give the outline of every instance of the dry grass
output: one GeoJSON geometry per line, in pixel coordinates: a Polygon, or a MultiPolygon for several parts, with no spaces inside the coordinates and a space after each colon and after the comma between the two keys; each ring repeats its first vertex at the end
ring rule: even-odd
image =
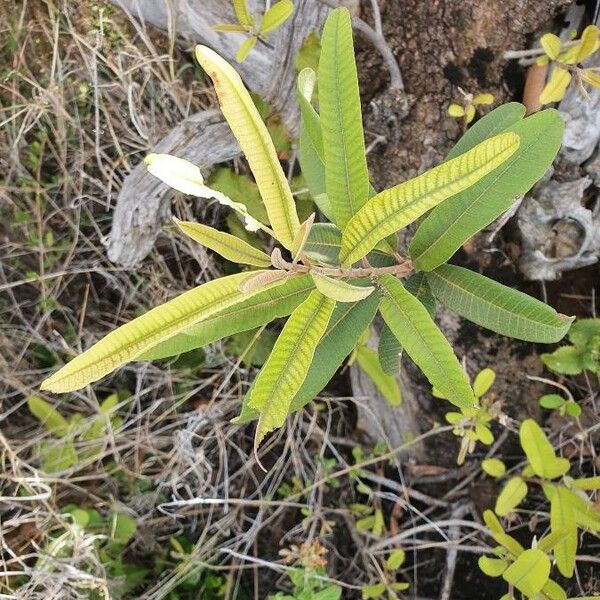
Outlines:
{"type": "MultiPolygon", "coordinates": [[[[124,175],[168,129],[207,104],[205,88],[188,56],[177,53],[173,41],[129,20],[108,4],[4,0],[0,26],[0,245],[0,520],[0,598],[28,600],[118,598],[123,578],[113,572],[99,551],[112,532],[83,529],[64,510],[70,504],[98,510],[102,515],[128,514],[138,527],[123,556],[125,563],[154,569],[135,590],[123,595],[148,600],[206,598],[262,598],[285,583],[288,564],[277,554],[280,549],[317,540],[329,550],[328,574],[343,587],[343,598],[359,597],[360,586],[384,578],[383,565],[390,548],[402,542],[411,566],[401,577],[413,579],[414,598],[443,572],[447,550],[458,550],[470,559],[489,548],[490,539],[482,534],[478,513],[466,492],[478,469],[412,472],[396,460],[400,447],[353,465],[352,410],[334,398],[300,413],[260,448],[260,459],[270,470],[265,477],[252,456],[252,429],[231,425],[252,374],[218,344],[207,350],[202,366],[131,364],[92,388],[60,398],[45,396],[66,417],[81,415],[69,434],[80,460],[65,470],[48,473],[40,467],[40,445],[65,445],[30,415],[25,404],[47,372],[134,315],[215,274],[219,268],[208,256],[164,232],[150,258],[130,272],[110,264],[104,250],[112,209],[124,175]],[[357,531],[349,507],[352,502],[366,502],[385,511],[387,535],[382,541],[357,531]],[[106,416],[100,437],[86,440],[85,433],[98,418],[101,400],[115,391],[121,392],[119,404],[106,416]],[[203,578],[191,591],[180,584],[209,570],[222,576],[222,596],[211,595],[203,578]],[[168,540],[179,535],[191,541],[191,551],[182,557],[168,540]],[[357,484],[370,485],[369,496],[356,491],[357,484]],[[297,486],[282,495],[282,484],[297,486]]],[[[212,211],[179,201],[175,209],[184,217],[219,218],[212,211]]],[[[424,434],[430,440],[449,433],[443,428],[424,434]]],[[[445,574],[451,585],[455,565],[448,564],[445,574]]],[[[576,435],[570,430],[562,439],[563,444],[576,435]]],[[[527,529],[526,517],[517,526],[527,529]]]]}

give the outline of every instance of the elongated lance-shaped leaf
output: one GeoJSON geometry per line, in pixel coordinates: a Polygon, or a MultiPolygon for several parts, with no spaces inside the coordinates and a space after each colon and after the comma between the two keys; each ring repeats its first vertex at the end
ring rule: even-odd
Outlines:
{"type": "Polygon", "coordinates": [[[378,194],[369,200],[351,220],[343,231],[342,246],[340,257],[344,265],[351,264],[364,256],[381,240],[414,221],[426,212],[452,196],[472,186],[507,160],[519,148],[519,137],[513,133],[504,133],[484,141],[471,150],[424,173],[417,177],[378,194]]]}
{"type": "Polygon", "coordinates": [[[379,362],[384,373],[392,376],[398,374],[400,366],[402,347],[388,326],[384,323],[383,327],[380,333],[377,352],[379,362]]]}
{"type": "MultiPolygon", "coordinates": [[[[333,223],[317,223],[312,228],[305,246],[305,254],[314,260],[333,265],[339,265],[339,254],[341,245],[342,233],[333,223]]],[[[390,266],[396,263],[395,259],[386,251],[383,242],[380,248],[376,248],[366,256],[371,266],[378,267],[390,266]]]]}
{"type": "MultiPolygon", "coordinates": [[[[299,410],[314,399],[327,385],[337,370],[356,345],[364,332],[371,323],[379,305],[380,295],[377,290],[364,300],[354,303],[341,303],[336,305],[325,332],[316,348],[314,357],[302,386],[291,402],[290,412],[299,410]]],[[[248,406],[248,396],[244,401],[241,413],[233,422],[238,423],[246,423],[258,418],[258,412],[248,406]]]]}
{"type": "MultiPolygon", "coordinates": [[[[414,263],[419,269],[430,270],[445,262],[469,239],[512,207],[517,199],[525,195],[550,167],[560,147],[564,125],[559,112],[549,109],[522,120],[511,123],[505,133],[512,132],[520,137],[519,149],[499,167],[476,184],[435,208],[421,223],[410,244],[410,253],[414,263]]],[[[498,119],[471,135],[467,133],[459,145],[461,150],[466,151],[470,145],[478,143],[481,135],[500,127],[516,116],[516,109],[500,113],[498,119]]],[[[454,148],[449,156],[454,157],[454,148]]],[[[486,117],[491,117],[496,111],[486,117]]]]}
{"type": "Polygon", "coordinates": [[[183,221],[174,218],[174,220],[180,230],[193,240],[215,251],[228,260],[238,263],[251,265],[261,267],[267,267],[271,265],[271,260],[268,255],[235,236],[218,230],[209,226],[200,223],[183,221]]]}
{"type": "Polygon", "coordinates": [[[250,12],[247,4],[247,0],[233,0],[233,5],[236,16],[238,21],[241,25],[248,26],[254,26],[254,18],[250,12]]]}
{"type": "Polygon", "coordinates": [[[384,320],[403,348],[422,371],[434,387],[438,390],[453,404],[460,407],[473,407],[476,403],[475,397],[464,372],[449,343],[433,321],[425,307],[403,287],[399,280],[392,276],[386,275],[378,279],[384,293],[380,308],[384,320]]]}
{"type": "Polygon", "coordinates": [[[318,80],[319,88],[319,103],[325,164],[327,196],[331,205],[335,223],[343,228],[355,213],[362,207],[369,197],[369,180],[366,159],[357,73],[354,55],[350,14],[346,8],[337,8],[330,13],[323,31],[318,80]]]}
{"type": "Polygon", "coordinates": [[[252,50],[256,45],[259,39],[255,36],[251,36],[244,40],[238,49],[235,56],[237,62],[242,63],[247,57],[252,50]]]}
{"type": "Polygon", "coordinates": [[[298,277],[290,278],[285,284],[269,288],[206,318],[205,320],[164,341],[140,355],[136,360],[154,360],[174,356],[206,345],[234,334],[254,329],[270,322],[275,319],[287,316],[302,302],[307,298],[314,285],[309,274],[298,277]]]}
{"type": "Polygon", "coordinates": [[[148,349],[215,313],[248,297],[240,291],[240,284],[249,277],[249,273],[240,273],[211,281],[186,292],[170,301],[155,308],[113,331],[86,351],[72,360],[56,373],[42,383],[41,389],[57,392],[73,391],[101,378],[118,367],[134,359],[148,349]]]}
{"type": "Polygon", "coordinates": [[[324,295],[338,302],[356,302],[369,296],[375,289],[373,286],[357,286],[338,279],[334,279],[323,275],[311,270],[311,275],[317,289],[324,295]]]}
{"type": "Polygon", "coordinates": [[[319,157],[324,164],[325,160],[324,155],[320,117],[313,106],[311,102],[317,81],[317,77],[315,71],[310,68],[305,68],[298,74],[297,87],[297,96],[301,112],[302,122],[319,157]]]}
{"type": "Polygon", "coordinates": [[[196,47],[196,59],[213,81],[223,114],[228,122],[248,161],[265,204],[271,225],[277,238],[286,248],[290,248],[295,234],[300,225],[291,191],[265,124],[262,120],[257,109],[237,72],[219,54],[204,46],[200,45],[196,47]]]}
{"type": "Polygon", "coordinates": [[[272,352],[258,375],[249,400],[249,406],[260,412],[255,441],[258,446],[267,433],[282,426],[289,412],[292,400],[304,381],[319,341],[323,336],[336,303],[315,290],[309,296],[291,315],[276,342],[272,352]]]}
{"type": "Polygon", "coordinates": [[[443,265],[428,274],[427,278],[434,295],[445,305],[453,311],[475,323],[503,335],[532,342],[551,343],[559,341],[567,332],[574,318],[560,314],[546,304],[519,291],[508,287],[484,276],[464,268],[452,265],[443,265]]]}

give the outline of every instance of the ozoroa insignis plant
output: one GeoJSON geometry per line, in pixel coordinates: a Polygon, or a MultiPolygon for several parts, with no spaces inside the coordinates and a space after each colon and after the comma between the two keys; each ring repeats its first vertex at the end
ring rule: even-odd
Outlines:
{"type": "Polygon", "coordinates": [[[402,349],[415,362],[438,392],[461,411],[479,405],[465,373],[450,345],[433,320],[436,300],[473,322],[498,333],[533,342],[554,343],[566,335],[572,320],[541,302],[479,274],[446,262],[470,238],[510,208],[515,197],[524,195],[547,171],[559,149],[564,124],[556,111],[548,109],[524,119],[524,106],[512,102],[489,113],[466,132],[443,163],[408,181],[377,193],[369,182],[350,19],[347,9],[332,10],[324,28],[318,73],[306,68],[298,76],[298,99],[303,119],[299,142],[300,166],[314,202],[327,222],[318,222],[314,215],[300,223],[292,193],[263,121],[236,71],[214,51],[201,45],[196,48],[196,59],[213,81],[222,111],[246,157],[262,197],[269,222],[259,222],[248,214],[245,206],[207,188],[196,166],[174,157],[153,154],[146,159],[151,172],[184,193],[217,199],[242,214],[249,227],[273,237],[275,245],[270,255],[233,236],[200,223],[176,222],[182,232],[205,246],[250,269],[205,283],[119,327],[43,382],[42,389],[69,393],[97,380],[129,361],[169,357],[289,315],[272,351],[243,402],[239,423],[257,420],[255,442],[257,446],[268,433],[282,426],[287,416],[312,400],[322,390],[359,342],[379,310],[385,323],[380,359],[388,372],[395,367],[402,349]],[[407,256],[398,247],[395,233],[420,219],[407,256]],[[312,99],[318,80],[318,99],[312,99]]]}

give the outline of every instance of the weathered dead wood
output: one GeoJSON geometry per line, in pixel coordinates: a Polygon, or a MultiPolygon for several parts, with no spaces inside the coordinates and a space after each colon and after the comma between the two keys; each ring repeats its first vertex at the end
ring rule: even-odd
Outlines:
{"type": "MultiPolygon", "coordinates": [[[[214,32],[211,27],[220,22],[235,22],[231,2],[227,0],[112,0],[133,18],[150,23],[162,30],[175,32],[178,40],[191,48],[198,43],[209,45],[237,67],[247,86],[262,97],[282,118],[291,131],[296,131],[298,116],[295,98],[295,58],[305,39],[311,32],[320,30],[328,8],[313,0],[296,0],[293,16],[269,38],[269,45],[259,43],[243,64],[237,65],[234,55],[244,36],[214,32]]],[[[168,215],[171,192],[146,172],[142,164],[138,164],[126,178],[118,197],[107,253],[111,261],[131,267],[145,257],[152,247],[164,219],[168,215]]],[[[175,128],[151,150],[158,152],[170,153],[198,164],[205,171],[215,164],[229,160],[239,154],[239,148],[219,113],[211,112],[191,116],[175,128]]],[[[260,14],[265,3],[250,0],[249,5],[260,14]]]]}
{"type": "MultiPolygon", "coordinates": [[[[416,417],[419,411],[419,405],[416,400],[419,390],[403,368],[397,377],[403,398],[402,405],[392,407],[377,389],[372,381],[355,362],[350,369],[351,384],[354,397],[358,399],[357,405],[359,426],[369,434],[370,438],[376,442],[383,441],[391,447],[399,447],[408,440],[418,435],[420,430],[416,417]]],[[[413,445],[400,456],[404,458],[410,457],[418,461],[424,460],[426,455],[424,445],[420,443],[413,445]]],[[[376,350],[378,342],[378,336],[374,333],[369,342],[369,346],[376,350]]]]}

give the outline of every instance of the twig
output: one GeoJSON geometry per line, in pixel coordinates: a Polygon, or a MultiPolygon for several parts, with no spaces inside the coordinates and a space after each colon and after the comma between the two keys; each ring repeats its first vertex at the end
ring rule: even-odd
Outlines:
{"type": "MultiPolygon", "coordinates": [[[[359,17],[352,15],[351,18],[353,28],[363,34],[372,43],[382,56],[390,74],[390,88],[394,90],[399,90],[404,91],[404,85],[401,72],[393,53],[387,43],[384,37],[359,17]]],[[[317,0],[320,2],[334,9],[339,7],[337,0],[317,0]]],[[[377,17],[376,19],[376,28],[377,26],[377,17]]]]}

